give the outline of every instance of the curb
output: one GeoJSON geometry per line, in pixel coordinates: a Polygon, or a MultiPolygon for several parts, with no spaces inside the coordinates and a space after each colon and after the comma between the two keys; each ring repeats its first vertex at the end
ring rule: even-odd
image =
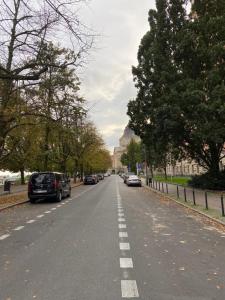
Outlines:
{"type": "MultiPolygon", "coordinates": [[[[0,212],[7,209],[12,208],[12,207],[21,205],[29,202],[29,200],[25,200],[23,201],[18,203],[14,203],[2,208],[0,208],[0,212]]],[[[80,182],[79,184],[72,186],[71,185],[71,189],[75,188],[84,184],[82,183],[84,182],[80,182]]]]}
{"type": "Polygon", "coordinates": [[[206,214],[205,213],[198,210],[185,204],[185,203],[180,202],[173,198],[168,196],[168,195],[153,189],[147,186],[144,186],[144,188],[153,192],[156,194],[160,195],[168,199],[173,201],[181,206],[182,206],[200,215],[205,217],[211,221],[212,221],[221,225],[225,227],[225,223],[217,219],[206,214]]]}
{"type": "Polygon", "coordinates": [[[25,203],[28,203],[30,201],[28,200],[24,200],[24,201],[17,203],[12,204],[2,208],[0,208],[0,212],[9,208],[13,208],[12,207],[21,205],[25,203]]]}

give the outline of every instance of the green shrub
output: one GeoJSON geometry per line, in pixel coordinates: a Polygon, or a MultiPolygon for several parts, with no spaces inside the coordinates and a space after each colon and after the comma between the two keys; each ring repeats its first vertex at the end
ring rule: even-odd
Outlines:
{"type": "Polygon", "coordinates": [[[225,171],[221,171],[220,173],[214,174],[208,172],[204,174],[200,175],[193,176],[191,180],[189,182],[188,180],[188,185],[197,188],[213,190],[225,190],[225,171]]]}

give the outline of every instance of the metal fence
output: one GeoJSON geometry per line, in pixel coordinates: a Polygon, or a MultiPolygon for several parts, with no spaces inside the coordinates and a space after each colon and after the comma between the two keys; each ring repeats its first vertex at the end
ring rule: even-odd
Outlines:
{"type": "Polygon", "coordinates": [[[171,196],[184,201],[184,202],[191,203],[195,206],[200,205],[206,209],[206,210],[213,209],[220,212],[224,218],[225,214],[224,199],[224,195],[220,193],[213,192],[195,189],[190,188],[175,184],[162,182],[152,179],[153,180],[148,180],[147,185],[154,189],[171,196]]]}

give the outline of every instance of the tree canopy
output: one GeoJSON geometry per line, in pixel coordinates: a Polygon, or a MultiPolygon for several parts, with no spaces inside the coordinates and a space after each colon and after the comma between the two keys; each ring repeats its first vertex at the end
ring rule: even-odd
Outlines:
{"type": "Polygon", "coordinates": [[[185,5],[187,1],[169,0],[156,0],[156,10],[149,10],[149,30],[141,40],[138,53],[138,65],[132,69],[135,85],[137,89],[137,96],[135,100],[131,100],[128,105],[128,114],[130,118],[130,126],[141,137],[145,144],[154,149],[162,149],[161,159],[165,158],[168,152],[176,153],[179,157],[187,157],[193,159],[210,172],[215,174],[219,173],[219,164],[223,156],[225,137],[225,116],[224,112],[225,94],[224,83],[225,61],[225,37],[224,33],[225,23],[225,9],[224,2],[220,0],[215,1],[209,0],[195,0],[190,13],[185,5]]]}

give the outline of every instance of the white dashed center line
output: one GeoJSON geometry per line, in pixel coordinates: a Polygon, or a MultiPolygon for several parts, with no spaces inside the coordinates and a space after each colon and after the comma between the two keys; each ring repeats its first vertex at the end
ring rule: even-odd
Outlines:
{"type": "Polygon", "coordinates": [[[57,209],[55,208],[50,209],[53,211],[57,209]]]}
{"type": "Polygon", "coordinates": [[[119,236],[120,238],[124,238],[128,237],[128,233],[126,232],[119,232],[119,236]]]}
{"type": "Polygon", "coordinates": [[[121,280],[121,286],[122,298],[138,298],[139,296],[138,290],[137,288],[137,284],[135,280],[121,280]]]}
{"type": "Polygon", "coordinates": [[[133,268],[133,263],[132,258],[120,258],[120,268],[133,268]]]}
{"type": "Polygon", "coordinates": [[[3,240],[9,237],[11,235],[9,234],[5,234],[1,236],[0,235],[0,240],[3,240]]]}
{"type": "MultiPolygon", "coordinates": [[[[120,260],[120,267],[123,271],[122,272],[122,276],[123,280],[121,280],[121,290],[122,298],[139,298],[139,294],[137,286],[136,280],[130,280],[130,275],[128,269],[132,269],[133,267],[133,262],[132,258],[121,257],[120,260]]],[[[125,216],[121,201],[122,200],[120,196],[119,191],[118,184],[117,187],[117,197],[118,205],[117,203],[118,209],[118,222],[125,222],[125,216]]],[[[124,250],[130,250],[130,243],[126,242],[126,243],[122,242],[118,244],[121,251],[121,256],[125,256],[125,254],[124,250]]],[[[119,231],[119,236],[122,240],[123,242],[123,238],[128,238],[128,233],[124,231],[119,231]]],[[[124,229],[128,226],[124,223],[119,223],[118,226],[119,229],[124,229]]]]}
{"type": "Polygon", "coordinates": [[[118,221],[121,222],[125,222],[125,218],[118,218],[118,221]]]}
{"type": "Polygon", "coordinates": [[[38,215],[37,218],[41,218],[45,216],[42,214],[40,215],[38,215]]]}
{"type": "Polygon", "coordinates": [[[19,226],[15,228],[12,230],[17,231],[22,230],[24,227],[25,226],[19,226]]]}
{"type": "Polygon", "coordinates": [[[30,220],[25,223],[29,224],[34,223],[36,221],[34,220],[30,220]]]}
{"type": "Polygon", "coordinates": [[[130,250],[130,244],[128,243],[119,243],[120,250],[130,250]]]}
{"type": "Polygon", "coordinates": [[[118,228],[121,229],[123,229],[127,228],[126,224],[118,224],[118,228]]]}
{"type": "Polygon", "coordinates": [[[118,213],[119,218],[120,217],[124,217],[124,213],[118,213]]]}
{"type": "Polygon", "coordinates": [[[47,214],[51,213],[51,211],[46,211],[45,214],[47,214]]]}

